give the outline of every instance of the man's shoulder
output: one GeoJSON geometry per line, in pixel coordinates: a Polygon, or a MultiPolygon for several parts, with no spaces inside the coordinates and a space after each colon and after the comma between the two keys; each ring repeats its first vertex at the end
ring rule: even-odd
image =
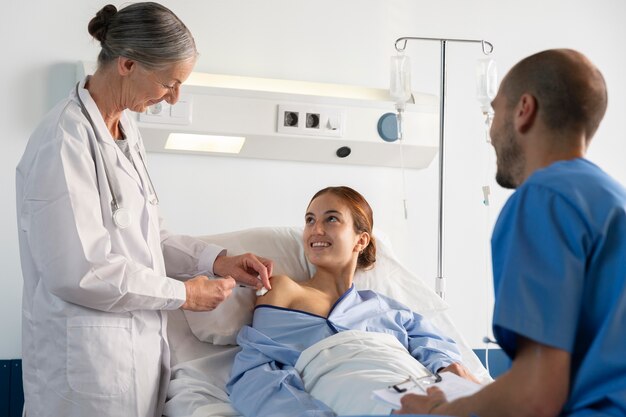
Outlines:
{"type": "Polygon", "coordinates": [[[568,200],[575,205],[591,201],[616,202],[626,203],[626,189],[621,184],[592,162],[583,158],[571,160],[559,161],[533,174],[519,189],[523,192],[531,192],[537,190],[554,193],[568,200]]]}

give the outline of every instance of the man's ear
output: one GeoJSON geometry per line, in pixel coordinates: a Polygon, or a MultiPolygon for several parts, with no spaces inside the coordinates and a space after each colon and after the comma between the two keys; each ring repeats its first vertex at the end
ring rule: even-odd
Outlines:
{"type": "Polygon", "coordinates": [[[117,67],[118,73],[122,76],[126,76],[136,70],[137,66],[137,62],[131,59],[121,56],[117,58],[117,67]]]}
{"type": "Polygon", "coordinates": [[[525,133],[534,125],[538,111],[536,98],[530,94],[524,93],[520,98],[515,110],[515,115],[514,122],[516,130],[521,133],[525,133]]]}

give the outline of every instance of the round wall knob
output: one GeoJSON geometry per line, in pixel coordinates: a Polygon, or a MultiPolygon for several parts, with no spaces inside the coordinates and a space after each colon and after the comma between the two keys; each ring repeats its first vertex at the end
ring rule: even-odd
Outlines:
{"type": "Polygon", "coordinates": [[[398,140],[397,119],[396,114],[391,112],[383,114],[379,119],[378,124],[378,134],[384,141],[389,142],[393,142],[398,140]]]}

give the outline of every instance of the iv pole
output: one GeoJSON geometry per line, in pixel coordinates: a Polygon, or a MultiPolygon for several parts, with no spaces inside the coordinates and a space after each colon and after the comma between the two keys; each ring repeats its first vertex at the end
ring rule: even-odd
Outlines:
{"type": "Polygon", "coordinates": [[[448,42],[481,43],[483,54],[488,55],[493,52],[493,44],[484,40],[454,39],[428,38],[419,37],[401,37],[396,40],[395,45],[395,49],[399,52],[403,52],[409,40],[432,41],[436,41],[440,42],[440,102],[439,115],[440,119],[439,140],[439,167],[438,188],[439,192],[438,211],[438,234],[437,257],[437,275],[435,283],[435,292],[443,299],[445,299],[445,281],[443,275],[443,266],[444,210],[444,163],[445,113],[446,85],[446,46],[448,42]],[[398,45],[403,42],[402,46],[398,45]]]}

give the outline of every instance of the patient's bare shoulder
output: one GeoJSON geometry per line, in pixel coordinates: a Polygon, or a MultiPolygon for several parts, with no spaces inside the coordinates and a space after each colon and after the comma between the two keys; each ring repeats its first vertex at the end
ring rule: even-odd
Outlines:
{"type": "Polygon", "coordinates": [[[256,305],[269,305],[287,308],[290,306],[293,300],[301,290],[301,286],[295,281],[288,276],[284,275],[275,275],[270,278],[272,289],[262,296],[257,297],[256,301],[256,305]]]}

